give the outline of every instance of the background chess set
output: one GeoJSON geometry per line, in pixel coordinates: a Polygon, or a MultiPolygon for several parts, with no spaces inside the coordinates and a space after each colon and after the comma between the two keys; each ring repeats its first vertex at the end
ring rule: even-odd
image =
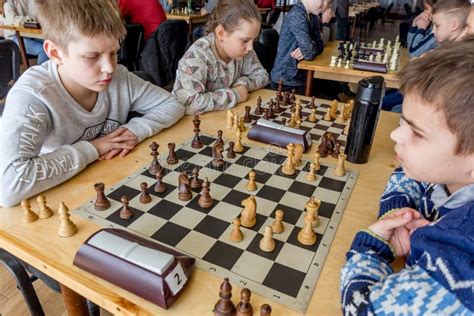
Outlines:
{"type": "Polygon", "coordinates": [[[265,296],[300,312],[306,311],[326,257],[358,175],[356,171],[347,170],[344,177],[333,176],[335,166],[321,164],[316,182],[308,182],[305,178],[309,170],[310,161],[305,161],[293,176],[281,174],[281,166],[286,158],[278,149],[274,152],[248,146],[233,159],[225,158],[225,164],[220,169],[212,166],[212,147],[216,138],[200,135],[204,146],[199,149],[193,149],[190,141],[175,151],[180,163],[168,166],[165,155],[160,155],[160,163],[164,171],[163,181],[169,188],[163,193],[154,192],[155,177],[150,175],[146,166],[114,186],[106,188],[105,192],[111,203],[111,207],[104,211],[94,210],[94,199],[72,212],[105,227],[124,228],[164,244],[196,258],[198,268],[229,279],[236,285],[249,288],[253,292],[265,296]],[[181,171],[186,170],[189,175],[195,166],[200,167],[200,179],[208,178],[211,183],[210,193],[215,202],[209,210],[198,206],[199,191],[194,191],[192,200],[183,202],[178,199],[178,178],[181,171]],[[316,229],[317,241],[313,246],[304,246],[297,241],[297,234],[304,225],[305,204],[312,195],[321,200],[319,212],[321,223],[316,229]],[[230,235],[233,228],[232,222],[242,211],[241,201],[251,195],[257,195],[257,224],[251,228],[241,227],[245,239],[239,243],[230,242],[230,235]],[[285,231],[281,234],[274,234],[276,249],[267,254],[258,248],[264,229],[273,222],[277,208],[283,210],[285,231]],[[121,219],[119,215],[122,205],[119,200],[126,194],[130,200],[129,206],[135,214],[128,220],[121,219]],[[148,190],[152,197],[152,203],[144,204],[139,203],[141,182],[148,182],[148,190]],[[248,174],[253,168],[257,173],[257,191],[249,193],[246,189],[248,174]]]}
{"type": "MultiPolygon", "coordinates": [[[[328,112],[331,107],[331,105],[314,101],[316,108],[316,122],[312,122],[308,121],[308,117],[311,113],[312,109],[312,105],[310,100],[300,99],[301,103],[301,124],[299,129],[307,131],[310,134],[313,144],[312,148],[317,147],[321,142],[322,136],[327,132],[331,132],[334,134],[335,138],[341,145],[341,152],[344,152],[348,136],[343,134],[343,131],[347,123],[336,123],[334,119],[330,121],[323,120],[324,115],[328,112]]],[[[289,105],[285,110],[280,113],[274,113],[275,118],[269,120],[278,123],[282,124],[282,119],[285,118],[287,124],[291,117],[291,108],[289,105]]],[[[255,115],[254,113],[255,107],[251,109],[251,115],[252,123],[245,125],[249,128],[260,118],[264,115],[255,115]]],[[[268,108],[269,101],[275,98],[270,98],[262,101],[262,108],[268,108]]],[[[342,105],[339,103],[339,109],[342,110],[342,105]]]]}

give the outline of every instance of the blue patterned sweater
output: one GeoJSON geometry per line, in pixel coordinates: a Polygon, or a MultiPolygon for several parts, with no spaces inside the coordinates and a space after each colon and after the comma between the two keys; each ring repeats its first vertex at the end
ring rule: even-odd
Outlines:
{"type": "Polygon", "coordinates": [[[273,68],[271,72],[271,79],[273,82],[284,81],[284,85],[291,86],[302,86],[305,82],[305,71],[297,69],[298,61],[289,55],[299,47],[305,60],[311,60],[317,55],[321,54],[324,49],[324,43],[321,34],[321,22],[318,16],[308,14],[302,2],[297,2],[285,17],[282,25],[278,45],[277,54],[273,68]]]}
{"type": "Polygon", "coordinates": [[[397,169],[392,176],[384,194],[387,199],[381,203],[383,209],[387,206],[395,208],[406,206],[418,208],[425,217],[433,221],[430,225],[418,229],[411,235],[411,250],[406,262],[406,267],[396,274],[390,265],[394,259],[394,253],[387,242],[367,230],[358,232],[347,255],[347,261],[341,273],[341,286],[342,308],[345,315],[363,315],[370,314],[393,315],[397,314],[414,315],[473,315],[474,308],[474,184],[469,185],[448,196],[442,186],[421,183],[408,179],[403,173],[403,169],[397,169]]]}
{"type": "Polygon", "coordinates": [[[415,57],[419,57],[423,54],[436,48],[437,44],[436,39],[433,32],[431,27],[426,30],[417,28],[418,27],[411,26],[408,31],[407,40],[409,55],[410,58],[415,57]]]}

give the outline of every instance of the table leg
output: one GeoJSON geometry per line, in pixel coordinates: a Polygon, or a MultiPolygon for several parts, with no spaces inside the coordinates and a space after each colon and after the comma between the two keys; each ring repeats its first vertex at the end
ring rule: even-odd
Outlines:
{"type": "Polygon", "coordinates": [[[17,37],[20,50],[21,57],[27,68],[29,68],[30,65],[29,64],[28,58],[26,53],[26,49],[24,43],[23,37],[21,36],[19,31],[16,31],[16,35],[17,37]]]}
{"type": "Polygon", "coordinates": [[[305,87],[305,95],[307,96],[311,96],[312,94],[312,90],[313,80],[314,72],[310,70],[308,70],[307,73],[305,87]]]}
{"type": "Polygon", "coordinates": [[[61,290],[66,309],[69,316],[80,316],[89,314],[86,301],[83,297],[78,294],[67,287],[61,284],[61,290]]]}

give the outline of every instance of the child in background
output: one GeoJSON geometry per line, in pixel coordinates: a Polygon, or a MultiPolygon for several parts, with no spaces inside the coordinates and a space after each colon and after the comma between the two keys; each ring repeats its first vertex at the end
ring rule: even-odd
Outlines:
{"type": "MultiPolygon", "coordinates": [[[[33,0],[6,0],[3,5],[3,16],[4,14],[3,24],[12,25],[17,25],[22,26],[24,22],[36,19],[36,12],[33,0]]],[[[37,56],[37,64],[41,64],[49,59],[43,48],[43,40],[34,38],[23,37],[26,53],[32,55],[37,56]]],[[[4,30],[4,34],[5,38],[15,41],[18,45],[18,39],[15,31],[4,30]]]]}
{"type": "Polygon", "coordinates": [[[409,29],[407,39],[408,49],[410,58],[415,57],[419,57],[424,53],[433,49],[436,47],[436,39],[432,31],[432,9],[433,5],[438,1],[435,0],[423,0],[424,11],[420,14],[413,20],[412,25],[409,29]]]}
{"type": "Polygon", "coordinates": [[[438,43],[441,43],[445,41],[453,41],[458,39],[465,33],[466,21],[469,14],[471,5],[469,0],[439,0],[433,7],[433,32],[438,43]]]}
{"type": "Polygon", "coordinates": [[[125,31],[116,2],[107,0],[38,0],[38,17],[45,39],[44,46],[51,60],[42,65],[29,68],[18,80],[8,94],[0,126],[0,143],[1,205],[11,206],[27,198],[57,185],[71,178],[97,159],[110,159],[116,156],[124,157],[141,141],[172,125],[184,115],[184,109],[174,96],[162,89],[142,80],[117,63],[117,53],[120,41],[125,37],[125,31]],[[144,114],[127,122],[128,113],[132,111],[144,114]]]}
{"type": "Polygon", "coordinates": [[[166,12],[168,13],[171,12],[172,9],[178,6],[178,0],[160,0],[160,3],[165,11],[166,12]]]}
{"type": "Polygon", "coordinates": [[[162,23],[167,20],[165,12],[163,8],[159,2],[155,0],[142,0],[138,1],[132,0],[118,0],[118,4],[121,12],[122,17],[129,23],[133,23],[140,24],[144,27],[144,39],[147,40],[156,30],[160,25],[162,23]]]}
{"type": "Polygon", "coordinates": [[[304,60],[311,60],[316,56],[322,53],[324,49],[324,42],[321,36],[321,30],[323,26],[329,28],[329,22],[334,14],[329,7],[331,1],[323,0],[302,0],[292,7],[292,8],[285,18],[281,29],[276,58],[274,66],[271,73],[272,88],[277,89],[279,80],[283,80],[284,86],[284,90],[295,89],[300,94],[304,94],[304,88],[306,76],[304,71],[297,68],[298,61],[304,60]],[[322,19],[318,18],[320,13],[322,13],[322,19]]]}
{"type": "Polygon", "coordinates": [[[410,62],[400,73],[402,85],[401,90],[405,95],[401,125],[390,135],[396,144],[395,150],[402,167],[390,178],[389,185],[406,194],[394,195],[382,202],[387,209],[382,218],[368,228],[357,233],[341,275],[342,308],[345,315],[375,314],[448,315],[465,315],[474,313],[474,270],[471,265],[474,254],[474,240],[471,235],[474,224],[474,133],[474,91],[471,86],[474,81],[474,40],[470,38],[464,41],[450,43],[410,62]],[[390,265],[396,257],[406,257],[406,267],[396,274],[390,265]]]}
{"type": "Polygon", "coordinates": [[[232,108],[238,103],[247,100],[249,92],[266,86],[269,82],[267,73],[260,63],[256,54],[253,50],[253,41],[259,36],[261,19],[260,14],[252,0],[219,0],[217,7],[215,8],[207,25],[209,33],[206,37],[200,39],[193,44],[180,60],[173,92],[186,109],[186,114],[191,115],[211,111],[232,108]]]}

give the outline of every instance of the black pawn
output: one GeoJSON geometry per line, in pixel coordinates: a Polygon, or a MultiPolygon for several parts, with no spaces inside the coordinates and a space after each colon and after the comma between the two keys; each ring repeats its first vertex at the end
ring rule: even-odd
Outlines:
{"type": "Polygon", "coordinates": [[[167,188],[166,184],[162,181],[163,175],[162,170],[161,170],[155,174],[157,181],[154,187],[154,191],[160,193],[166,192],[167,188]]]}
{"type": "Polygon", "coordinates": [[[232,159],[236,157],[236,152],[235,154],[234,149],[235,143],[231,141],[230,143],[229,141],[229,146],[227,152],[227,158],[232,159]]]}
{"type": "Polygon", "coordinates": [[[223,283],[221,285],[219,294],[220,298],[215,305],[213,311],[215,316],[227,316],[236,314],[236,309],[231,299],[232,295],[232,287],[230,283],[228,278],[225,278],[223,283]]]}
{"type": "Polygon", "coordinates": [[[250,299],[251,293],[249,289],[245,288],[241,290],[241,299],[236,308],[237,312],[237,316],[252,316],[253,314],[253,309],[251,304],[250,303],[250,299]]]}
{"type": "Polygon", "coordinates": [[[142,182],[140,185],[141,190],[141,194],[139,198],[140,203],[145,204],[150,203],[151,201],[151,197],[149,193],[148,192],[148,186],[146,182],[142,182]]]}
{"type": "Polygon", "coordinates": [[[204,180],[199,179],[199,170],[196,166],[192,171],[192,176],[191,180],[190,185],[192,189],[201,189],[203,181],[204,180]]]}
{"type": "Polygon", "coordinates": [[[277,100],[274,107],[273,108],[273,112],[279,114],[277,113],[281,113],[282,111],[281,107],[280,106],[280,102],[281,101],[277,100]]]}
{"type": "Polygon", "coordinates": [[[286,125],[286,120],[287,122],[286,118],[282,118],[281,123],[282,121],[282,125],[286,125]]]}
{"type": "Polygon", "coordinates": [[[131,210],[128,205],[129,204],[129,200],[127,196],[122,196],[121,201],[123,206],[119,214],[121,219],[128,219],[132,217],[133,216],[133,212],[131,210]]]}
{"type": "Polygon", "coordinates": [[[260,316],[271,316],[271,312],[272,312],[271,306],[267,304],[263,304],[261,307],[260,312],[260,316]]]}
{"type": "Polygon", "coordinates": [[[267,111],[267,115],[269,119],[271,119],[275,117],[273,110],[274,105],[272,104],[274,103],[270,103],[269,107],[267,111]]]}
{"type": "Polygon", "coordinates": [[[202,188],[199,199],[198,200],[198,205],[202,208],[206,209],[212,207],[213,201],[213,200],[210,194],[210,184],[207,178],[206,178],[202,185],[202,188]]]}
{"type": "Polygon", "coordinates": [[[222,130],[218,130],[217,133],[217,135],[216,144],[220,143],[222,146],[223,148],[224,146],[223,136],[223,132],[222,130]]]}
{"type": "Polygon", "coordinates": [[[179,162],[176,156],[175,149],[175,143],[168,143],[169,154],[168,155],[167,162],[169,165],[173,165],[179,162]]]}
{"type": "Polygon", "coordinates": [[[251,123],[251,118],[250,113],[251,107],[249,106],[245,106],[244,123],[251,123]]]}

